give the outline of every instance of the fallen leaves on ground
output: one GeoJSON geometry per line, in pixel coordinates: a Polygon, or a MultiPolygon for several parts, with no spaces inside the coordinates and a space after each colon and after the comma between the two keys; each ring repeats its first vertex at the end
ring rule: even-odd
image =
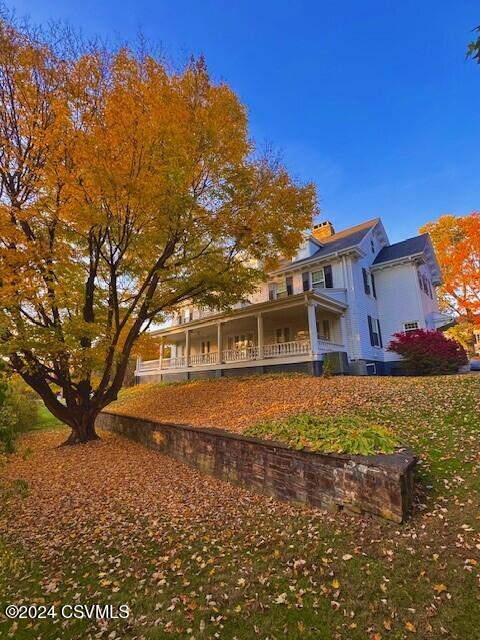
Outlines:
{"type": "MultiPolygon", "coordinates": [[[[239,428],[269,409],[260,397],[269,387],[276,412],[307,402],[315,411],[370,412],[396,427],[421,455],[420,488],[412,520],[402,527],[371,519],[287,505],[211,478],[183,464],[113,434],[103,433],[101,441],[70,448],[56,448],[66,435],[58,430],[24,435],[20,452],[30,449],[30,454],[14,456],[2,471],[4,483],[23,481],[27,495],[9,492],[4,499],[0,519],[0,589],[5,603],[127,603],[132,611],[129,620],[91,621],[65,620],[10,621],[0,618],[0,636],[26,639],[120,638],[124,640],[161,638],[230,639],[304,638],[363,640],[370,638],[473,638],[480,627],[479,552],[479,378],[468,376],[397,380],[344,378],[322,380],[298,377],[273,380],[219,381],[217,396],[211,395],[216,383],[165,386],[170,400],[195,392],[205,400],[200,419],[216,415],[216,424],[232,415],[239,428]],[[319,402],[301,398],[314,389],[319,402]],[[242,394],[227,398],[226,389],[240,389],[242,394]],[[256,415],[244,398],[251,392],[256,415]]],[[[193,422],[195,399],[188,413],[185,405],[174,422],[193,422]]]]}

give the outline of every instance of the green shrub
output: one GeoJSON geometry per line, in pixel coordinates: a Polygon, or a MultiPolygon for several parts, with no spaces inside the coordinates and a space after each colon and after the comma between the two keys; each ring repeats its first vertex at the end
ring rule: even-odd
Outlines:
{"type": "Polygon", "coordinates": [[[15,449],[14,443],[15,441],[15,416],[11,407],[5,403],[0,406],[0,455],[12,453],[15,449]]]}
{"type": "Polygon", "coordinates": [[[247,429],[244,434],[264,439],[281,441],[294,450],[307,449],[311,451],[321,451],[325,453],[340,453],[360,455],[369,455],[379,453],[392,453],[399,444],[395,435],[387,428],[378,424],[373,424],[365,418],[355,417],[347,417],[337,418],[316,416],[307,414],[302,414],[260,423],[247,429]]]}
{"type": "Polygon", "coordinates": [[[38,411],[39,403],[38,398],[34,392],[24,383],[20,379],[13,378],[8,383],[6,399],[6,403],[12,410],[15,417],[15,423],[14,428],[16,432],[20,432],[29,430],[36,424],[38,417],[38,411]]]}
{"type": "Polygon", "coordinates": [[[0,453],[12,453],[15,449],[15,440],[18,433],[31,428],[35,425],[38,415],[38,401],[33,393],[20,381],[16,379],[11,379],[7,382],[4,377],[0,383],[0,453]]]}

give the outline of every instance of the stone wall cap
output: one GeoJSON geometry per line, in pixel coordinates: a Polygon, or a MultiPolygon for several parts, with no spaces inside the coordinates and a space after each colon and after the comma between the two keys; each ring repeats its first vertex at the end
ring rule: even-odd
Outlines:
{"type": "Polygon", "coordinates": [[[400,448],[391,454],[358,455],[334,453],[328,453],[306,449],[293,449],[284,443],[280,441],[260,439],[233,432],[225,428],[197,426],[186,424],[156,421],[149,418],[138,417],[112,411],[104,410],[101,413],[140,422],[150,425],[152,429],[159,427],[171,428],[188,431],[197,432],[227,439],[248,442],[274,449],[281,449],[303,455],[320,457],[333,462],[337,461],[345,462],[350,461],[370,467],[382,468],[398,472],[401,476],[417,463],[418,457],[413,450],[405,447],[400,448]]]}

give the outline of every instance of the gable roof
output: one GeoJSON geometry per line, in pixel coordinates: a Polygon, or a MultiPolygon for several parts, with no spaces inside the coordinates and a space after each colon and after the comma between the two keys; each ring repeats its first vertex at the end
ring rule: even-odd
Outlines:
{"type": "Polygon", "coordinates": [[[400,259],[406,257],[423,253],[429,244],[429,237],[427,233],[425,233],[388,246],[383,247],[372,264],[375,265],[400,259]]]}
{"type": "Polygon", "coordinates": [[[318,246],[318,249],[308,257],[292,261],[288,260],[282,261],[277,270],[278,271],[300,264],[320,259],[335,253],[353,249],[358,246],[368,232],[380,222],[380,218],[376,218],[357,225],[353,226],[326,237],[316,238],[312,235],[307,238],[318,246]]]}

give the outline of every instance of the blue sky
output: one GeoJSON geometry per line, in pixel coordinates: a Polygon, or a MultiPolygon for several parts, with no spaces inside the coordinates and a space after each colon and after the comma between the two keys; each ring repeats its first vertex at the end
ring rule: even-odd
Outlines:
{"type": "Polygon", "coordinates": [[[338,229],[371,217],[382,216],[392,242],[416,233],[420,225],[445,213],[465,214],[480,207],[479,153],[480,145],[480,66],[465,61],[465,49],[480,18],[480,5],[477,0],[368,0],[318,1],[248,0],[168,0],[17,0],[9,5],[21,16],[29,14],[35,22],[64,19],[88,35],[95,34],[115,40],[134,39],[140,30],[151,40],[161,44],[167,56],[180,63],[189,54],[204,54],[213,77],[229,82],[248,108],[251,134],[259,144],[270,143],[279,150],[291,172],[302,180],[313,180],[317,185],[323,218],[331,219],[338,229]]]}

